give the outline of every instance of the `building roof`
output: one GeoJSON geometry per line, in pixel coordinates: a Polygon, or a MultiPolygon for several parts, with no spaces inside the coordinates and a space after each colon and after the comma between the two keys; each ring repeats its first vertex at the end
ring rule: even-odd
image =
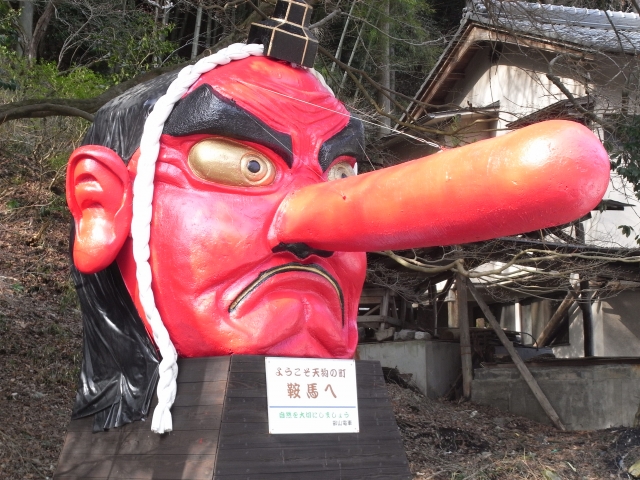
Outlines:
{"type": "MultiPolygon", "coordinates": [[[[640,14],[560,6],[516,1],[490,0],[471,0],[464,10],[461,25],[416,94],[415,100],[430,103],[435,107],[439,105],[473,56],[475,45],[481,42],[510,42],[538,48],[579,52],[583,51],[634,54],[640,53],[640,14]]],[[[412,103],[400,121],[410,121],[425,115],[425,107],[412,103]]]]}
{"type": "Polygon", "coordinates": [[[465,10],[465,17],[462,22],[471,21],[507,29],[511,31],[561,40],[601,51],[636,54],[640,51],[640,14],[571,7],[516,1],[488,1],[474,0],[465,10]]]}

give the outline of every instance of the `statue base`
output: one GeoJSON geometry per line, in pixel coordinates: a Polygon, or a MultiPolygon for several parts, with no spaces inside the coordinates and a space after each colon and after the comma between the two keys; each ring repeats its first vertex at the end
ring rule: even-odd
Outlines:
{"type": "Polygon", "coordinates": [[[179,360],[178,390],[172,413],[174,430],[170,434],[158,435],[151,432],[150,421],[133,423],[105,432],[92,433],[93,417],[71,421],[55,474],[54,480],[106,479],[227,480],[297,480],[366,479],[403,480],[412,478],[401,438],[385,386],[381,367],[378,361],[356,361],[360,433],[298,434],[271,435],[268,431],[265,356],[234,356],[214,357],[179,360]]]}

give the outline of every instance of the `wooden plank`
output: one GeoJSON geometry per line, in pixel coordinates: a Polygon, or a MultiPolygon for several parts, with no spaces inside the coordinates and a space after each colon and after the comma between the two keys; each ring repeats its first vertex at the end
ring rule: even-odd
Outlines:
{"type": "Polygon", "coordinates": [[[406,467],[407,463],[406,456],[403,450],[399,449],[395,452],[391,452],[383,446],[360,446],[354,445],[348,446],[343,445],[318,449],[304,447],[283,449],[278,448],[224,450],[224,455],[216,466],[216,478],[222,475],[261,473],[259,474],[304,472],[311,471],[317,471],[319,467],[329,470],[345,470],[359,468],[406,467]]]}
{"type": "Polygon", "coordinates": [[[225,381],[228,374],[230,362],[230,356],[222,357],[186,358],[178,359],[178,374],[177,383],[206,382],[225,381]]]}
{"type": "Polygon", "coordinates": [[[67,476],[85,478],[99,478],[108,477],[111,471],[115,457],[115,455],[85,454],[77,454],[72,450],[64,448],[59,459],[56,471],[55,478],[67,476]]]}
{"type": "Polygon", "coordinates": [[[116,453],[119,446],[120,436],[120,431],[101,432],[97,434],[92,434],[93,418],[91,417],[72,422],[77,429],[68,431],[57,465],[56,474],[64,475],[69,477],[92,478],[108,477],[116,453]]]}
{"type": "Polygon", "coordinates": [[[389,305],[389,301],[390,293],[389,289],[385,289],[381,304],[380,311],[381,317],[387,317],[388,315],[389,305]]]}
{"type": "Polygon", "coordinates": [[[260,363],[264,364],[265,356],[261,355],[231,355],[231,365],[242,363],[254,363],[258,364],[260,363]]]}
{"type": "Polygon", "coordinates": [[[380,305],[377,305],[371,308],[365,313],[361,316],[367,316],[372,314],[380,310],[380,305]]]}
{"type": "Polygon", "coordinates": [[[356,380],[356,384],[358,389],[363,388],[386,388],[386,384],[383,375],[369,375],[357,374],[356,380]]]}
{"type": "Polygon", "coordinates": [[[114,479],[128,478],[139,480],[177,480],[181,479],[200,480],[212,480],[215,463],[215,455],[122,455],[116,457],[109,478],[114,479]]]}
{"type": "Polygon", "coordinates": [[[197,430],[173,431],[165,435],[159,435],[149,431],[144,432],[136,431],[123,432],[119,448],[117,453],[120,455],[131,455],[135,454],[140,455],[178,454],[179,455],[215,455],[217,451],[219,429],[214,430],[197,430]]]}
{"type": "Polygon", "coordinates": [[[540,388],[537,382],[520,357],[502,329],[487,305],[471,282],[467,282],[468,289],[472,293],[483,312],[505,348],[509,353],[514,363],[520,372],[523,378],[547,415],[558,429],[565,431],[565,428],[557,414],[544,393],[540,388]]]}
{"type": "Polygon", "coordinates": [[[393,317],[386,315],[369,315],[365,316],[357,316],[357,323],[381,323],[383,322],[398,326],[401,326],[401,321],[393,317]]]}
{"type": "Polygon", "coordinates": [[[260,363],[250,362],[242,362],[232,363],[231,367],[230,367],[233,372],[238,373],[242,372],[253,373],[260,373],[265,374],[265,365],[264,360],[260,363]]]}
{"type": "Polygon", "coordinates": [[[185,383],[181,383],[177,385],[177,392],[174,406],[192,406],[215,405],[223,405],[224,397],[227,381],[217,381],[215,382],[185,383]]]}
{"type": "Polygon", "coordinates": [[[379,295],[371,295],[361,296],[359,301],[359,305],[363,306],[366,305],[377,305],[379,309],[379,307],[383,299],[384,295],[383,294],[379,295]]]}
{"type": "MultiPolygon", "coordinates": [[[[324,459],[316,467],[324,464],[325,459],[330,459],[345,467],[350,463],[355,466],[359,464],[370,464],[374,466],[381,467],[380,457],[389,456],[399,460],[401,464],[404,463],[404,451],[400,444],[391,447],[387,445],[374,444],[364,445],[343,443],[342,445],[324,445],[316,448],[299,442],[298,445],[288,445],[285,449],[281,446],[268,446],[260,448],[241,448],[224,450],[226,468],[233,469],[233,464],[240,462],[246,465],[250,463],[257,464],[258,468],[262,468],[270,464],[278,466],[284,462],[288,464],[288,471],[295,471],[297,466],[304,466],[319,459],[324,459]]],[[[216,473],[222,473],[220,468],[216,468],[216,473]]],[[[298,435],[299,440],[302,435],[298,435]]],[[[269,469],[264,469],[265,473],[269,469]]]]}
{"type": "MultiPolygon", "coordinates": [[[[224,430],[221,434],[219,441],[220,448],[226,449],[241,448],[254,448],[277,447],[285,448],[289,446],[299,447],[301,443],[300,435],[268,435],[268,424],[256,429],[256,424],[226,424],[224,430]],[[263,434],[258,434],[255,430],[260,430],[263,434]]],[[[370,426],[357,433],[343,433],[311,435],[304,439],[304,445],[310,447],[317,447],[346,444],[371,445],[384,445],[398,438],[398,426],[383,425],[385,426],[370,426]]]]}
{"type": "MultiPolygon", "coordinates": [[[[406,469],[402,468],[367,468],[365,469],[354,469],[344,470],[342,469],[330,471],[326,470],[320,471],[308,471],[304,473],[303,480],[411,480],[414,476],[406,473],[406,469]]],[[[258,474],[216,475],[214,480],[301,480],[300,473],[293,473],[289,474],[285,473],[267,474],[262,473],[258,474]]]]}
{"type": "Polygon", "coordinates": [[[357,360],[356,363],[356,372],[357,376],[364,375],[370,375],[383,376],[382,368],[379,361],[365,360],[357,360]]]}
{"type": "Polygon", "coordinates": [[[266,397],[254,398],[243,398],[229,397],[225,403],[222,419],[222,423],[259,423],[268,421],[267,408],[267,401],[266,397]]]}
{"type": "Polygon", "coordinates": [[[91,431],[94,421],[94,416],[89,416],[74,420],[71,420],[67,428],[67,432],[78,431],[91,431]]]}
{"type": "Polygon", "coordinates": [[[560,325],[566,314],[569,309],[573,304],[578,295],[575,290],[571,289],[566,296],[536,340],[536,345],[538,349],[546,346],[552,335],[560,325]]]}
{"type": "Polygon", "coordinates": [[[386,289],[382,287],[375,287],[371,288],[364,288],[362,291],[361,297],[364,296],[377,296],[382,297],[385,293],[386,289]]]}
{"type": "Polygon", "coordinates": [[[467,287],[467,280],[461,273],[456,273],[456,300],[458,316],[458,325],[460,329],[460,341],[461,363],[463,382],[463,397],[468,400],[471,396],[471,386],[473,378],[472,351],[471,352],[470,330],[468,310],[467,287]]]}
{"type": "Polygon", "coordinates": [[[89,455],[93,452],[103,455],[111,455],[116,454],[120,440],[120,432],[117,428],[107,432],[100,432],[96,434],[92,433],[91,426],[83,431],[69,431],[65,439],[63,450],[66,454],[71,454],[77,456],[89,455]]]}
{"type": "Polygon", "coordinates": [[[380,364],[374,361],[357,361],[356,365],[361,433],[301,435],[269,435],[268,430],[264,356],[233,356],[216,359],[181,359],[181,376],[175,405],[172,409],[174,432],[161,436],[151,433],[149,422],[136,422],[105,433],[91,434],[93,418],[71,422],[67,447],[60,459],[66,461],[66,469],[57,469],[56,478],[71,480],[82,478],[99,480],[112,479],[211,479],[218,462],[222,463],[220,471],[229,473],[229,480],[244,478],[272,479],[349,479],[362,478],[411,479],[398,428],[388,397],[380,364]],[[229,394],[223,405],[225,389],[229,394]],[[110,454],[96,454],[96,449],[110,454]]]}
{"type": "Polygon", "coordinates": [[[203,406],[175,407],[172,408],[173,425],[174,431],[187,430],[218,430],[221,421],[223,408],[222,405],[201,405],[203,406]]]}
{"type": "Polygon", "coordinates": [[[377,398],[382,399],[388,399],[388,393],[383,385],[370,386],[358,386],[358,398],[361,399],[377,398]]]}
{"type": "Polygon", "coordinates": [[[266,377],[264,372],[260,373],[256,372],[237,372],[233,371],[229,373],[227,397],[266,397],[266,377]]]}
{"type": "MultiPolygon", "coordinates": [[[[88,477],[81,476],[83,477],[77,476],[63,476],[55,475],[53,480],[83,480],[88,477]]],[[[108,480],[108,477],[92,477],[92,480],[108,480]]],[[[123,480],[130,480],[128,479],[120,479],[123,480]]]]}

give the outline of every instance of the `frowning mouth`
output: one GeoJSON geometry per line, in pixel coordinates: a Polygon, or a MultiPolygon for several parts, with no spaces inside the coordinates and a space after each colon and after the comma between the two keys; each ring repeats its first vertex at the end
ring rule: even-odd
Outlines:
{"type": "Polygon", "coordinates": [[[318,275],[323,278],[332,285],[339,298],[340,302],[342,317],[342,324],[344,327],[344,303],[343,294],[337,280],[323,268],[316,264],[310,264],[306,265],[298,263],[290,263],[270,268],[264,271],[250,284],[243,290],[229,306],[229,313],[233,312],[243,300],[249,296],[253,291],[270,278],[278,274],[297,271],[311,273],[318,275]]]}

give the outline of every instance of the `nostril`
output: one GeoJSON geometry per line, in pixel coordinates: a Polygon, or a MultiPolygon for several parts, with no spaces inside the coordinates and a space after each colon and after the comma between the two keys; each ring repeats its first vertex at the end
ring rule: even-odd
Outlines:
{"type": "Polygon", "coordinates": [[[311,247],[304,243],[280,243],[272,249],[272,253],[277,253],[287,251],[294,254],[296,256],[301,259],[305,259],[312,255],[316,255],[322,257],[329,257],[335,252],[329,251],[316,249],[311,247]]]}

